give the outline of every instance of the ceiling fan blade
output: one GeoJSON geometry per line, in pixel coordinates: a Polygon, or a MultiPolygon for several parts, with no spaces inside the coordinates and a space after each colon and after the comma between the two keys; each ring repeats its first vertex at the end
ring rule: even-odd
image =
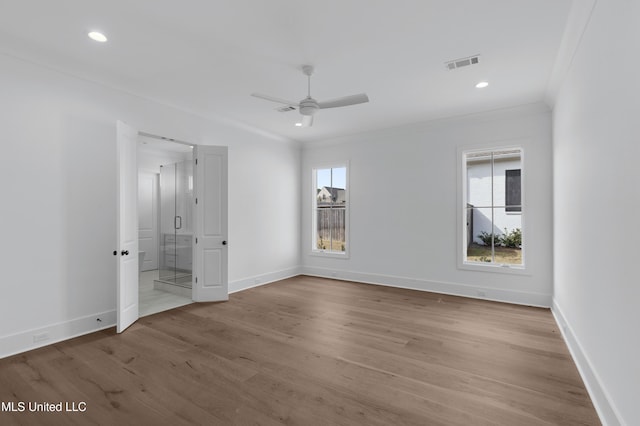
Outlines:
{"type": "Polygon", "coordinates": [[[273,102],[279,103],[295,107],[299,106],[298,102],[294,102],[274,97],[257,93],[252,93],[251,96],[266,100],[273,102]]]}
{"type": "Polygon", "coordinates": [[[322,109],[328,108],[341,107],[353,105],[369,102],[369,99],[367,95],[363,93],[354,95],[344,97],[322,102],[318,102],[319,108],[322,109]]]}
{"type": "Polygon", "coordinates": [[[307,115],[303,115],[302,123],[302,127],[311,127],[313,123],[313,116],[307,115]]]}

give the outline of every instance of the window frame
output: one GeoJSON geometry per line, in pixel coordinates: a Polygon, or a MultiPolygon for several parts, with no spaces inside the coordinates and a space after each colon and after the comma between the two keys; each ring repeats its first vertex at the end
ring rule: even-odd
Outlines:
{"type": "Polygon", "coordinates": [[[526,175],[525,152],[524,143],[513,143],[504,144],[486,144],[457,147],[457,175],[458,179],[456,203],[457,207],[457,263],[458,269],[464,270],[499,273],[523,275],[530,275],[531,262],[527,257],[526,246],[530,244],[526,227],[526,206],[525,189],[526,175]],[[504,212],[508,214],[516,214],[521,216],[522,249],[522,265],[475,262],[466,261],[467,233],[467,171],[467,155],[476,153],[491,152],[514,149],[520,150],[521,207],[521,212],[504,212]]]}
{"type": "Polygon", "coordinates": [[[311,248],[310,255],[324,257],[346,259],[350,258],[350,237],[349,233],[350,227],[350,165],[348,160],[340,161],[316,164],[311,166],[311,248]],[[317,235],[317,170],[328,169],[335,169],[338,168],[345,168],[345,251],[341,252],[324,249],[318,249],[316,237],[317,235]]]}

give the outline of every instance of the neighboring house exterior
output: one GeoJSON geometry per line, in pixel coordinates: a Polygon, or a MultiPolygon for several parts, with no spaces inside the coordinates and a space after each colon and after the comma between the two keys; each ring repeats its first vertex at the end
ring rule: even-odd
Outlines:
{"type": "Polygon", "coordinates": [[[328,187],[324,186],[317,190],[317,208],[325,208],[330,206],[333,200],[333,207],[340,207],[341,205],[345,205],[346,201],[345,193],[345,189],[340,188],[328,187]]]}
{"type": "Polygon", "coordinates": [[[493,165],[493,186],[491,176],[491,162],[486,160],[472,161],[467,162],[467,202],[474,207],[472,216],[473,242],[483,244],[478,235],[483,232],[501,235],[505,233],[505,227],[509,233],[517,228],[522,229],[521,186],[521,159],[519,158],[496,159],[493,165]],[[486,207],[491,205],[500,207],[492,209],[486,207]],[[493,225],[492,222],[492,211],[493,209],[493,225]]]}

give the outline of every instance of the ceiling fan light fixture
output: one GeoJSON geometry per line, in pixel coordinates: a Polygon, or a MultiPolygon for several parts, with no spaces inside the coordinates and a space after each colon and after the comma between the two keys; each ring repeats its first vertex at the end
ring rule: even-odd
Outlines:
{"type": "Polygon", "coordinates": [[[106,36],[100,32],[94,31],[92,31],[88,33],[88,37],[97,42],[103,43],[107,41],[108,40],[106,36]]]}
{"type": "Polygon", "coordinates": [[[257,93],[252,93],[251,96],[277,103],[286,105],[287,107],[278,108],[279,111],[289,110],[293,110],[297,108],[302,117],[301,123],[295,123],[295,127],[311,127],[313,124],[313,118],[319,109],[343,107],[369,102],[368,96],[364,93],[357,94],[321,102],[311,97],[311,76],[314,70],[313,66],[305,65],[301,68],[303,72],[307,77],[308,88],[307,97],[298,102],[294,102],[283,99],[257,93]]]}
{"type": "Polygon", "coordinates": [[[475,87],[480,89],[482,88],[486,88],[489,84],[489,83],[485,81],[480,81],[482,82],[477,83],[475,87]]]}

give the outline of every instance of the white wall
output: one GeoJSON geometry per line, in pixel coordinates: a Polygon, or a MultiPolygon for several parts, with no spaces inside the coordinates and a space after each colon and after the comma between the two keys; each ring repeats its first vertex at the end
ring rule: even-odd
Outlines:
{"type": "Polygon", "coordinates": [[[640,174],[638,167],[640,152],[638,121],[640,114],[640,55],[640,2],[625,0],[597,1],[597,3],[558,95],[553,113],[554,195],[554,313],[565,328],[565,335],[604,424],[640,425],[640,307],[640,282],[636,265],[640,257],[640,174]]]}
{"type": "Polygon", "coordinates": [[[0,245],[0,264],[2,272],[0,306],[0,357],[113,324],[116,304],[115,265],[116,169],[116,120],[120,119],[146,132],[200,144],[229,145],[229,277],[231,290],[298,273],[299,262],[300,150],[296,143],[273,139],[226,122],[203,119],[185,112],[0,54],[0,112],[3,159],[0,169],[3,201],[0,211],[4,243],[0,245]],[[49,333],[48,340],[34,344],[33,334],[49,333]]]}
{"type": "Polygon", "coordinates": [[[302,156],[302,238],[303,268],[305,273],[478,297],[483,292],[486,298],[538,305],[550,306],[552,286],[552,234],[551,117],[547,106],[539,104],[471,116],[368,133],[305,145],[302,156]],[[524,151],[524,188],[527,206],[526,226],[529,233],[524,235],[528,275],[468,271],[457,268],[458,240],[458,180],[458,147],[522,144],[524,151]],[[350,198],[350,257],[346,259],[325,258],[311,254],[311,201],[313,194],[310,169],[315,165],[341,161],[350,160],[349,182],[350,198]]]}

